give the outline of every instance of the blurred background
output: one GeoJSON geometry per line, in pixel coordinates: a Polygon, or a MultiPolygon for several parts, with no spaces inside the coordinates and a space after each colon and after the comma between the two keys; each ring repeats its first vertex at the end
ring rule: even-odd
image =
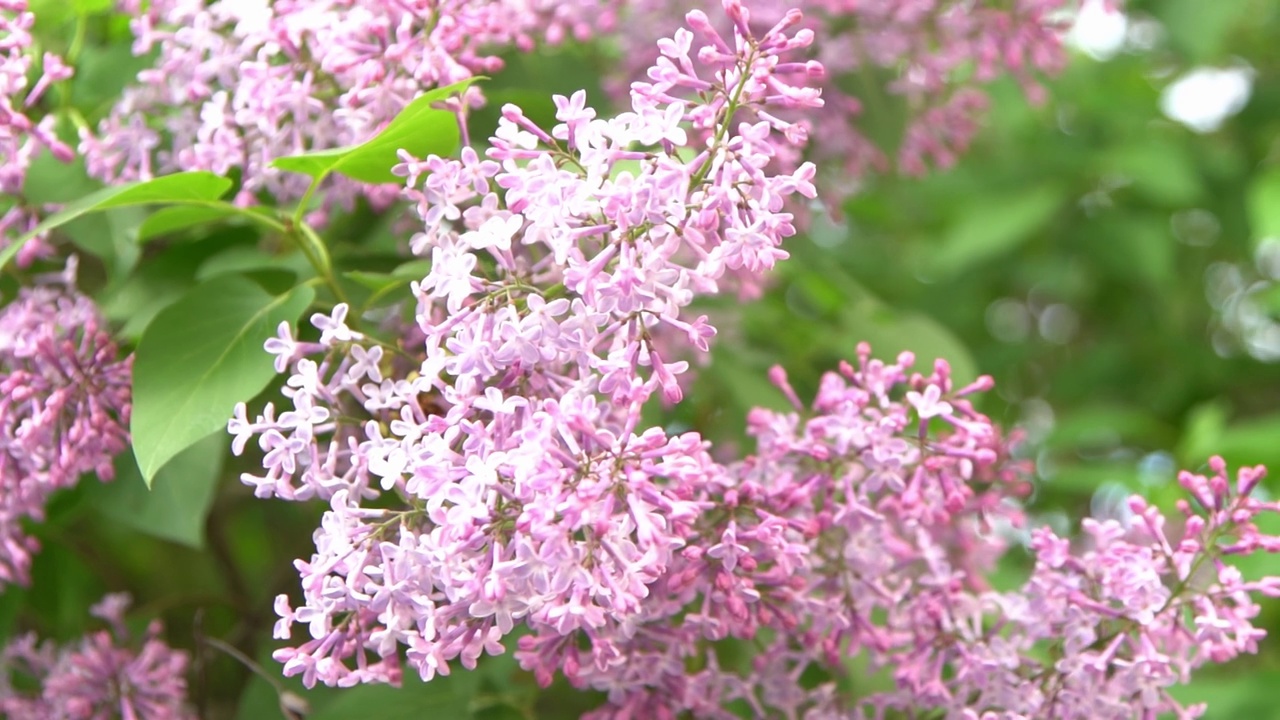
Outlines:
{"type": "MultiPolygon", "coordinates": [[[[1047,100],[1032,106],[1015,82],[994,85],[987,125],[956,167],[921,178],[879,176],[863,179],[841,208],[818,208],[763,298],[747,305],[729,297],[704,304],[721,329],[720,342],[678,409],[653,408],[652,419],[673,428],[694,428],[727,447],[748,448],[741,430],[749,407],[783,405],[765,378],[770,365],[783,364],[802,397],[811,396],[820,376],[866,340],[882,358],[910,348],[924,368],[940,357],[948,359],[961,382],[989,373],[997,382],[980,407],[1003,424],[1025,429],[1024,454],[1037,462],[1031,516],[1066,532],[1084,515],[1121,516],[1126,495],[1141,491],[1168,508],[1180,494],[1175,471],[1201,468],[1212,453],[1234,464],[1268,463],[1274,472],[1265,489],[1280,497],[1280,0],[1131,0],[1120,15],[1089,3],[1072,30],[1073,61],[1062,75],[1046,81],[1047,100]]],[[[147,494],[130,457],[119,462],[121,493],[87,482],[51,505],[31,590],[10,589],[0,596],[0,638],[21,626],[63,640],[85,631],[85,609],[106,590],[130,590],[141,614],[162,615],[175,644],[196,649],[195,695],[209,717],[279,718],[279,688],[304,694],[317,719],[357,717],[376,707],[381,717],[577,717],[584,699],[566,690],[540,695],[508,656],[486,661],[481,670],[401,691],[372,687],[303,693],[296,682],[282,683],[270,654],[271,598],[297,584],[291,561],[311,554],[310,533],[322,508],[258,501],[237,480],[240,466],[220,466],[227,443],[216,437],[179,457],[147,494]],[[225,654],[194,644],[200,636],[218,637],[250,654],[267,680],[225,654]],[[190,478],[200,478],[200,502],[191,503],[190,478]],[[188,486],[181,500],[168,494],[180,478],[188,486]]],[[[508,101],[547,111],[549,94],[586,87],[598,99],[602,82],[591,70],[609,48],[570,46],[548,53],[512,56],[489,90],[491,113],[508,101]]],[[[1197,678],[1181,696],[1211,703],[1210,718],[1280,718],[1272,698],[1280,678],[1280,638],[1272,638],[1260,655],[1197,678]]],[[[73,91],[91,121],[145,62],[130,57],[124,18],[105,17],[91,29],[73,91]]],[[[176,245],[154,271],[103,293],[104,308],[129,337],[209,259],[197,247],[176,245]]],[[[131,210],[67,233],[90,255],[127,258],[140,217],[131,210]]],[[[30,179],[32,198],[50,201],[74,197],[86,187],[81,170],[48,163],[30,179]]],[[[44,32],[57,36],[63,2],[35,2],[44,32]]],[[[885,109],[882,137],[892,137],[900,97],[886,95],[864,101],[885,109]]],[[[1280,559],[1258,558],[1245,571],[1278,573],[1280,559]]],[[[1002,572],[1016,579],[1026,560],[1015,548],[1002,572]]],[[[1267,626],[1280,634],[1280,602],[1265,608],[1267,626]]]]}

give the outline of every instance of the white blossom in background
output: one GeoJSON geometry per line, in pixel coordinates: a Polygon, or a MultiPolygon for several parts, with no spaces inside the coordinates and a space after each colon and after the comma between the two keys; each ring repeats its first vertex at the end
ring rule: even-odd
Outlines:
{"type": "Polygon", "coordinates": [[[1230,68],[1196,68],[1184,74],[1164,89],[1160,103],[1162,112],[1168,117],[1199,133],[1215,132],[1226,119],[1240,112],[1247,103],[1250,96],[1255,72],[1250,66],[1242,65],[1230,68]]]}
{"type": "Polygon", "coordinates": [[[1068,44],[1096,60],[1103,61],[1109,60],[1125,48],[1129,27],[1129,20],[1126,15],[1103,0],[1084,0],[1067,36],[1068,44]]]}

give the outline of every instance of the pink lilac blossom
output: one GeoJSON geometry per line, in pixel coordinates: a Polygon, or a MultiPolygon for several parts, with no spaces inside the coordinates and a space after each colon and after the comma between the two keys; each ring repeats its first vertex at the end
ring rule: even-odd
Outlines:
{"type": "MultiPolygon", "coordinates": [[[[1079,0],[1016,0],[1009,2],[954,0],[809,0],[797,3],[772,0],[751,2],[755,27],[769,27],[796,3],[802,8],[816,37],[811,54],[828,72],[823,91],[829,110],[812,118],[813,155],[824,158],[824,175],[842,177],[841,186],[871,171],[884,172],[892,166],[907,174],[922,174],[931,166],[949,168],[966,149],[979,127],[988,100],[980,87],[1006,75],[1015,78],[1034,102],[1045,97],[1036,75],[1058,72],[1068,58],[1062,42],[1066,23],[1079,0]],[[905,105],[905,113],[884,108],[889,103],[905,105]],[[885,134],[903,133],[900,139],[888,141],[885,134]]],[[[670,33],[684,9],[692,5],[686,0],[632,0],[626,4],[625,23],[632,31],[618,36],[626,62],[613,86],[617,95],[626,94],[626,80],[643,69],[654,57],[645,39],[670,33]]]]}
{"type": "Polygon", "coordinates": [[[42,519],[45,502],[55,491],[75,485],[82,473],[93,473],[105,481],[113,476],[112,458],[127,446],[130,403],[130,358],[122,358],[94,304],[72,287],[74,261],[57,281],[24,289],[0,311],[0,587],[8,583],[28,583],[31,556],[37,549],[37,542],[23,531],[22,522],[42,519]]]}
{"type": "MultiPolygon", "coordinates": [[[[513,47],[529,50],[538,39],[556,42],[567,36],[584,37],[589,30],[611,28],[612,6],[600,0],[279,0],[153,0],[121,0],[121,8],[133,14],[134,53],[159,52],[155,66],[142,72],[95,133],[83,132],[81,145],[91,174],[108,182],[142,179],[179,170],[239,171],[243,189],[238,200],[247,204],[264,191],[283,203],[303,196],[310,179],[269,168],[269,162],[276,157],[355,144],[373,135],[415,97],[432,88],[499,70],[503,63],[492,51],[513,47]]],[[[360,193],[383,205],[397,198],[396,186],[366,186],[336,178],[323,197],[341,206],[360,193]]],[[[473,87],[455,108],[461,113],[483,101],[481,91],[473,87]]]]}
{"type": "Polygon", "coordinates": [[[193,720],[196,716],[186,703],[186,674],[189,662],[185,653],[169,648],[160,637],[160,623],[152,621],[140,642],[132,640],[123,620],[129,601],[128,595],[107,595],[90,613],[106,622],[110,628],[88,634],[78,642],[59,647],[49,641],[39,642],[34,634],[23,635],[0,650],[0,715],[11,720],[193,720]],[[28,681],[25,685],[14,682],[18,676],[28,681]],[[34,680],[37,689],[27,689],[34,680]]]}
{"type": "Polygon", "coordinates": [[[1031,546],[1037,565],[1026,585],[1015,592],[966,593],[942,583],[946,574],[925,575],[915,582],[934,588],[900,627],[901,647],[884,654],[882,665],[892,667],[898,690],[869,699],[879,717],[885,708],[937,707],[964,719],[1117,719],[1164,716],[1198,717],[1204,706],[1183,707],[1168,694],[1172,685],[1187,683],[1196,667],[1254,652],[1266,631],[1252,624],[1260,611],[1254,597],[1280,597],[1280,576],[1248,580],[1227,560],[1257,551],[1280,552],[1280,537],[1266,535],[1253,523],[1258,514],[1280,510],[1280,504],[1251,497],[1266,469],[1240,468],[1233,483],[1220,456],[1208,461],[1209,475],[1181,472],[1179,481],[1195,500],[1179,502],[1176,524],[1138,495],[1129,499],[1132,521],[1084,520],[1083,546],[1074,552],[1070,541],[1045,528],[1034,530],[1031,546]],[[1178,532],[1169,532],[1165,525],[1180,525],[1178,532]]]}
{"type": "MultiPolygon", "coordinates": [[[[32,161],[47,149],[59,161],[68,162],[74,157],[74,151],[56,137],[56,116],[40,112],[39,103],[52,85],[71,77],[73,71],[56,54],[44,52],[37,63],[32,30],[35,20],[26,0],[0,0],[0,197],[0,235],[4,245],[35,227],[39,222],[41,208],[33,206],[23,198],[23,187],[32,161]],[[38,68],[38,79],[33,85],[28,79],[38,68]]],[[[24,246],[16,259],[19,265],[26,266],[37,258],[52,255],[52,250],[41,236],[24,246]]]]}
{"type": "Polygon", "coordinates": [[[404,667],[429,680],[509,649],[504,641],[523,625],[515,656],[544,685],[560,673],[576,686],[604,692],[607,703],[588,717],[736,717],[734,703],[759,717],[862,718],[931,711],[972,720],[1154,716],[1167,710],[1191,718],[1166,692],[1195,668],[1256,649],[1255,596],[1280,593],[1280,577],[1247,582],[1224,558],[1280,548],[1252,519],[1278,506],[1251,499],[1262,469],[1242,469],[1233,487],[1215,458],[1212,477],[1181,476],[1200,508],[1184,503],[1181,533],[1166,532],[1161,513],[1134,498],[1135,523],[1086,521],[1087,544],[1078,548],[1046,530],[1034,531],[1035,571],[1022,589],[998,593],[984,580],[1006,548],[996,527],[1022,523],[1025,466],[1010,456],[1012,442],[970,400],[993,385],[987,376],[957,388],[945,362],[915,373],[909,352],[886,364],[861,345],[857,364],[827,375],[807,409],[779,369],[769,374],[795,408],[788,413],[755,410],[747,420],[758,451],[738,464],[716,463],[701,436],[640,427],[640,406],[655,395],[676,403],[686,365],[664,355],[653,334],[670,331],[703,350],[716,330],[686,309],[697,294],[718,292],[730,270],[758,276],[786,256],[779,243],[795,232],[788,199],[814,196],[813,165],[779,173],[778,154],[806,133],[774,111],[818,106],[820,92],[800,83],[821,73],[786,57],[813,40],[796,11],[758,36],[739,1],[725,0],[731,36],[698,11],[658,47],[662,58],[633,90],[631,111],[601,119],[580,94],[556,99],[558,125],[546,131],[510,105],[485,157],[465,149],[459,159],[403,157],[400,167],[425,226],[410,246],[432,260],[430,274],[414,284],[415,322],[396,342],[380,342],[344,304],[310,318],[319,339],[300,340],[286,322],[266,345],[285,381],[286,410],[238,408],[228,426],[237,455],[253,440],[263,452],[262,471],[241,476],[261,497],[327,501],[312,558],[298,561],[302,602],[277,597],[275,637],[295,641],[274,656],[308,685],[400,681],[404,667]],[[894,690],[858,697],[839,682],[801,678],[843,676],[855,655],[891,678],[894,690]],[[732,638],[759,644],[747,667],[721,665],[722,643],[732,638]]]}
{"type": "Polygon", "coordinates": [[[380,344],[362,332],[344,304],[313,318],[319,342],[299,341],[286,324],[267,348],[291,374],[285,386],[290,408],[250,417],[242,405],[229,425],[237,453],[253,438],[264,452],[263,472],[242,477],[261,496],[329,501],[311,560],[299,561],[304,601],[294,608],[282,597],[277,635],[289,638],[296,623],[308,626],[300,645],[276,653],[290,676],[338,685],[399,679],[402,648],[412,669],[427,679],[503,649],[501,641],[519,623],[567,638],[579,633],[605,638],[643,610],[651,584],[663,577],[722,474],[698,437],[638,428],[641,407],[652,394],[678,401],[685,362],[670,362],[650,340],[660,327],[685,336],[690,345],[705,347],[716,330],[685,310],[696,294],[715,292],[728,269],[761,274],[786,255],[778,245],[795,230],[784,204],[793,195],[813,196],[811,164],[783,176],[766,171],[788,124],[770,119],[767,107],[816,107],[819,92],[793,83],[807,76],[778,70],[784,56],[808,44],[811,32],[789,33],[798,13],[756,38],[742,24],[727,38],[714,30],[703,13],[692,12],[690,26],[663,42],[664,70],[652,83],[636,83],[632,110],[608,119],[597,117],[581,93],[557,100],[559,125],[544,131],[508,105],[486,158],[466,149],[458,160],[405,157],[401,167],[425,224],[410,246],[432,260],[431,272],[412,287],[417,303],[413,343],[380,344]]]}

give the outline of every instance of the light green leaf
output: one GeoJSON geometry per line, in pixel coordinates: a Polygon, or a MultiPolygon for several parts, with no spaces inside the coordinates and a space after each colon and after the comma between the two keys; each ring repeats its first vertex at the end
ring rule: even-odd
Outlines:
{"type": "Polygon", "coordinates": [[[1127,144],[1108,152],[1102,164],[1105,172],[1118,174],[1132,181],[1134,189],[1155,202],[1174,207],[1179,207],[1194,203],[1203,193],[1203,186],[1195,160],[1184,143],[1176,139],[1152,135],[1140,141],[1127,144]]]}
{"type": "Polygon", "coordinates": [[[1222,433],[1219,444],[1213,448],[1213,454],[1221,455],[1232,465],[1247,465],[1262,464],[1273,468],[1280,467],[1280,415],[1273,414],[1230,424],[1222,433]]]}
{"type": "Polygon", "coordinates": [[[317,181],[333,171],[366,183],[400,183],[402,179],[391,173],[391,168],[400,162],[396,152],[402,148],[417,158],[431,154],[446,156],[452,153],[458,144],[459,136],[456,117],[452,112],[435,109],[432,105],[463,91],[480,77],[475,77],[427,92],[410,103],[378,134],[362,144],[350,147],[324,150],[275,159],[270,163],[273,167],[310,176],[317,181]]]}
{"type": "Polygon", "coordinates": [[[116,478],[112,483],[94,487],[94,507],[112,520],[150,535],[198,549],[203,549],[205,538],[205,522],[214,497],[229,439],[218,435],[211,435],[177,455],[158,472],[149,490],[141,475],[132,452],[124,452],[116,459],[116,478]]]}
{"type": "Polygon", "coordinates": [[[222,276],[198,286],[158,314],[144,332],[137,349],[133,368],[134,400],[131,428],[135,454],[144,479],[150,484],[168,460],[208,435],[223,429],[236,403],[251,399],[267,385],[275,374],[271,357],[262,348],[282,320],[294,324],[315,297],[311,287],[302,286],[275,298],[247,279],[237,276],[222,276]]]}
{"type": "Polygon", "coordinates": [[[72,0],[72,4],[78,14],[86,15],[111,11],[114,3],[110,0],[72,0]]]}
{"type": "Polygon", "coordinates": [[[978,374],[977,365],[968,349],[958,337],[938,322],[921,313],[893,309],[875,300],[867,300],[850,306],[842,318],[842,335],[853,341],[845,354],[850,358],[856,357],[854,350],[857,342],[867,341],[876,357],[892,360],[902,351],[912,351],[916,356],[915,369],[928,374],[936,359],[946,359],[950,365],[957,388],[975,379],[978,374]]]}
{"type": "Polygon", "coordinates": [[[1249,187],[1246,199],[1251,235],[1255,243],[1268,238],[1280,239],[1280,167],[1275,167],[1255,177],[1249,187]]]}
{"type": "Polygon", "coordinates": [[[1172,686],[1169,691],[1180,702],[1188,704],[1204,702],[1208,704],[1205,720],[1236,720],[1240,718],[1259,718],[1274,717],[1275,703],[1275,689],[1280,681],[1280,671],[1273,667],[1251,667],[1238,662],[1224,667],[1208,667],[1197,673],[1190,684],[1172,686]]]}
{"type": "Polygon", "coordinates": [[[68,204],[60,211],[49,216],[34,228],[0,251],[0,270],[16,256],[23,246],[34,237],[85,215],[115,208],[152,204],[203,204],[218,200],[232,185],[231,180],[208,172],[198,171],[164,176],[150,180],[105,188],[68,204]]]}
{"type": "Polygon", "coordinates": [[[1011,250],[1043,229],[1062,205],[1066,198],[1062,188],[1050,185],[1043,185],[1005,195],[996,194],[981,196],[965,206],[941,247],[933,251],[928,261],[929,268],[940,275],[954,276],[977,264],[1011,250]]]}
{"type": "Polygon", "coordinates": [[[1184,430],[1178,446],[1177,454],[1183,466],[1193,466],[1203,462],[1219,448],[1227,423],[1228,409],[1219,401],[1202,403],[1188,411],[1184,430]]]}

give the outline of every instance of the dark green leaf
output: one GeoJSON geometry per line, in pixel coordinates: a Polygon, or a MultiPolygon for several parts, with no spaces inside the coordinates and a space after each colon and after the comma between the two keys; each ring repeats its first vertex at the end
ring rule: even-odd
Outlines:
{"type": "Polygon", "coordinates": [[[314,271],[302,253],[294,251],[284,255],[275,255],[267,252],[256,246],[234,246],[210,258],[200,266],[195,276],[198,281],[204,281],[220,275],[253,272],[267,270],[286,270],[301,278],[308,278],[314,275],[314,271]]]}
{"type": "MultiPolygon", "coordinates": [[[[156,314],[185,294],[196,282],[198,269],[221,253],[228,253],[254,246],[257,240],[256,234],[243,228],[227,227],[218,229],[202,242],[178,244],[150,257],[128,276],[114,280],[101,295],[99,301],[106,317],[116,323],[123,323],[119,335],[135,343],[156,314]]],[[[133,252],[140,252],[140,247],[135,243],[129,243],[133,252]]]]}
{"type": "Polygon", "coordinates": [[[117,476],[113,482],[95,488],[97,499],[93,506],[114,521],[147,534],[199,549],[204,547],[205,520],[214,497],[229,439],[218,435],[210,435],[177,455],[160,470],[149,489],[139,472],[137,463],[131,452],[122,453],[115,462],[117,476]]]}
{"type": "MultiPolygon", "coordinates": [[[[382,720],[420,720],[425,717],[448,718],[462,720],[469,717],[470,694],[461,691],[453,675],[424,683],[409,674],[400,688],[383,685],[364,685],[339,692],[336,698],[310,716],[308,720],[348,720],[365,717],[376,717],[382,720]]],[[[454,672],[459,675],[469,674],[465,669],[457,668],[454,672]]]]}

